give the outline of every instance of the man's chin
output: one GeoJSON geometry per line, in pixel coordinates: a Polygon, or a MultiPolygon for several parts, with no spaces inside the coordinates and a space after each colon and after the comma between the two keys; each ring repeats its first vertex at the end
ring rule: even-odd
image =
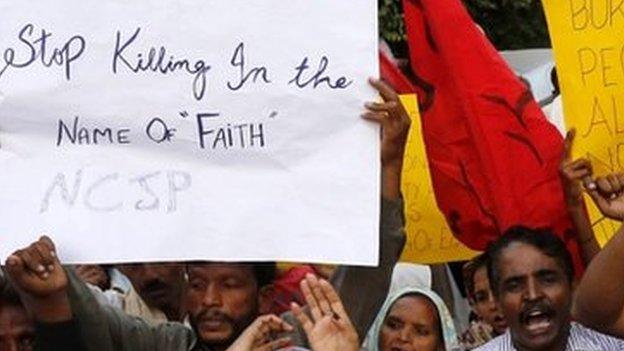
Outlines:
{"type": "Polygon", "coordinates": [[[550,333],[545,333],[545,334],[525,336],[523,345],[524,345],[526,349],[533,350],[539,350],[548,349],[552,347],[557,341],[557,335],[550,333]]]}
{"type": "Polygon", "coordinates": [[[232,333],[228,332],[227,333],[223,332],[208,332],[200,331],[199,336],[202,343],[206,345],[229,345],[232,340],[232,333]]]}
{"type": "Polygon", "coordinates": [[[508,325],[506,323],[502,322],[496,322],[491,325],[493,328],[494,332],[496,335],[500,335],[504,334],[507,330],[508,329],[508,325]]]}
{"type": "Polygon", "coordinates": [[[197,333],[203,343],[209,345],[218,345],[227,344],[232,340],[233,336],[233,332],[231,328],[222,328],[216,329],[203,327],[200,325],[197,333]]]}

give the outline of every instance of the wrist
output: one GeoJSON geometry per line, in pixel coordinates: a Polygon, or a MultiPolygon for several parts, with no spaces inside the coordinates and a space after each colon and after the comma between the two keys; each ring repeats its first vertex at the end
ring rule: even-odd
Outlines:
{"type": "Polygon", "coordinates": [[[37,322],[46,323],[59,323],[68,321],[72,319],[72,313],[68,295],[66,291],[62,291],[46,297],[29,297],[22,299],[26,308],[34,317],[37,322]]]}

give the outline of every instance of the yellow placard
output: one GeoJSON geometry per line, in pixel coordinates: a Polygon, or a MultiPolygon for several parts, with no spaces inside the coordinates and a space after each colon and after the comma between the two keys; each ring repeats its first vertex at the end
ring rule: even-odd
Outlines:
{"type": "MultiPolygon", "coordinates": [[[[562,92],[566,125],[577,130],[574,148],[575,157],[586,157],[592,161],[595,174],[600,175],[622,171],[624,164],[624,1],[618,0],[543,0],[554,49],[556,65],[562,92]]],[[[587,198],[590,216],[598,241],[603,245],[615,232],[620,224],[602,218],[591,200],[587,198]]]]}
{"type": "Polygon", "coordinates": [[[402,258],[403,261],[416,263],[427,264],[466,260],[473,257],[479,253],[469,249],[456,239],[449,228],[443,215],[439,210],[435,200],[422,133],[421,123],[416,95],[403,95],[401,99],[412,120],[410,134],[408,139],[402,177],[402,190],[405,201],[405,207],[407,242],[402,258]]]}

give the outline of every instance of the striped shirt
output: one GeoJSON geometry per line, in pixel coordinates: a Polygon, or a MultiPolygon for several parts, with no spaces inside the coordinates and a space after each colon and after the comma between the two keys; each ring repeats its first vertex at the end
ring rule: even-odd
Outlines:
{"type": "MultiPolygon", "coordinates": [[[[571,325],[570,333],[567,344],[566,351],[624,351],[624,340],[602,334],[573,322],[571,325]]],[[[472,351],[517,351],[512,342],[510,333],[508,330],[506,333],[492,340],[486,344],[472,351]]]]}

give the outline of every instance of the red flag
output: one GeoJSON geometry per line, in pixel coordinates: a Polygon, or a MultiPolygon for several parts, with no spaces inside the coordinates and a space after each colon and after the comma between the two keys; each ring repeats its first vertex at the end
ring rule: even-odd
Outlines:
{"type": "Polygon", "coordinates": [[[473,21],[460,0],[404,0],[405,19],[410,51],[410,59],[421,107],[423,131],[437,201],[456,237],[472,249],[482,250],[511,226],[520,224],[532,227],[550,227],[565,240],[578,263],[578,248],[571,231],[573,227],[566,210],[562,187],[558,174],[558,168],[563,148],[563,140],[557,129],[548,122],[528,89],[511,70],[473,21]]]}

